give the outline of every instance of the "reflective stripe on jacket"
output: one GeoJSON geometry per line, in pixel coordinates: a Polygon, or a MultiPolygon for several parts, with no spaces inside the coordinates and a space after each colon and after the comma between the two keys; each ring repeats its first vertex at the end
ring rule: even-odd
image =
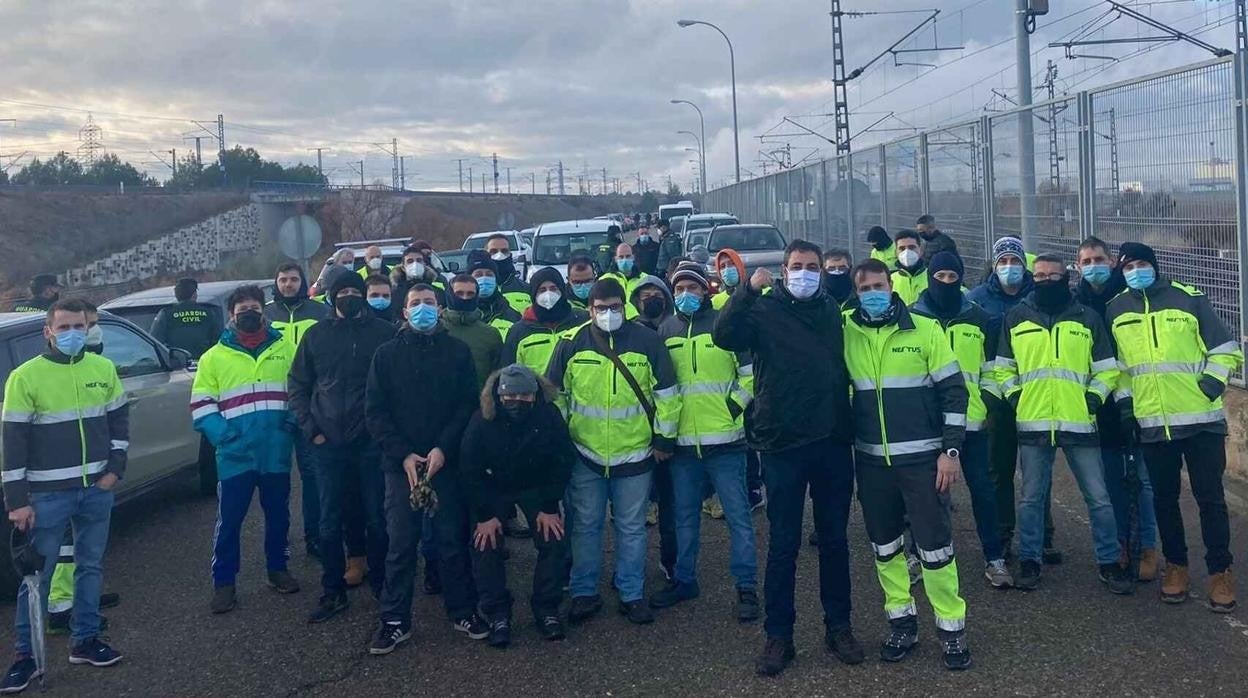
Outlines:
{"type": "Polygon", "coordinates": [[[556,346],[564,334],[586,323],[588,319],[586,312],[573,308],[563,321],[554,327],[536,320],[526,319],[514,324],[508,331],[499,362],[500,366],[505,366],[515,363],[520,363],[539,375],[545,375],[556,346]]]}
{"type": "Polygon", "coordinates": [[[283,339],[291,342],[291,356],[307,330],[313,325],[330,316],[331,307],[322,302],[310,298],[299,302],[292,307],[279,300],[271,301],[264,307],[264,315],[272,327],[280,333],[283,339]]]}
{"type": "Polygon", "coordinates": [[[1003,396],[1015,405],[1019,443],[1030,445],[1098,446],[1100,442],[1096,429],[1095,413],[1090,413],[1086,395],[1093,394],[1101,403],[1107,399],[1118,380],[1119,372],[1110,340],[1099,315],[1073,298],[1065,310],[1055,317],[1038,309],[1032,294],[1007,314],[996,361],[1003,396]]]}
{"type": "Polygon", "coordinates": [[[1109,302],[1107,309],[1107,319],[1117,346],[1117,357],[1123,370],[1116,394],[1120,408],[1139,422],[1141,441],[1148,443],[1182,439],[1200,432],[1228,433],[1221,396],[1211,400],[1199,386],[1200,379],[1209,377],[1223,387],[1243,362],[1242,348],[1221,319],[1215,314],[1206,296],[1193,287],[1160,278],[1146,292],[1126,290],[1109,302]]]}
{"type": "Polygon", "coordinates": [[[925,291],[911,309],[913,313],[933,319],[942,326],[950,347],[960,366],[969,396],[966,431],[979,431],[983,429],[987,415],[987,409],[983,397],[984,392],[1000,397],[1000,389],[996,379],[995,364],[997,337],[988,334],[991,321],[988,315],[982,308],[963,297],[961,309],[955,317],[947,321],[937,317],[925,291]]]}

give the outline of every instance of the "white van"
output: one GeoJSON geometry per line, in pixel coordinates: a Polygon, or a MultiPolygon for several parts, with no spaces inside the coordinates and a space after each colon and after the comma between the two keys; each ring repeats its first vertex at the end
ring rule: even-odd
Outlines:
{"type": "Polygon", "coordinates": [[[613,235],[618,238],[621,230],[620,224],[613,220],[592,219],[563,221],[540,224],[535,232],[532,253],[532,261],[528,269],[528,276],[536,270],[548,266],[556,268],[566,280],[568,259],[578,254],[588,255],[592,259],[597,259],[600,247],[609,243],[613,235]]]}
{"type": "Polygon", "coordinates": [[[663,221],[667,221],[676,216],[691,216],[697,211],[691,201],[686,200],[673,204],[665,204],[659,206],[659,218],[663,221]]]}

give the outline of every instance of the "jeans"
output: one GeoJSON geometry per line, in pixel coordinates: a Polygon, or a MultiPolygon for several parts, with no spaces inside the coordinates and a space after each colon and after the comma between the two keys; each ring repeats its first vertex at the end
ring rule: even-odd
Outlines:
{"type": "Polygon", "coordinates": [[[424,512],[412,509],[410,502],[410,487],[405,473],[401,470],[383,470],[384,488],[384,505],[388,543],[385,567],[385,580],[380,599],[380,617],[382,622],[400,623],[405,628],[411,626],[413,591],[413,585],[417,568],[424,512]]]}
{"type": "Polygon", "coordinates": [[[825,439],[801,447],[761,454],[764,479],[769,499],[767,513],[770,526],[764,590],[766,618],[764,628],[768,637],[791,639],[796,618],[795,601],[796,558],[802,543],[802,528],[807,488],[812,501],[819,554],[819,586],[825,626],[832,631],[850,626],[851,598],[847,526],[854,485],[854,468],[850,446],[825,439]]]}
{"type": "Polygon", "coordinates": [[[353,492],[359,500],[355,505],[360,510],[365,521],[365,546],[369,569],[369,582],[374,590],[380,591],[384,580],[386,548],[385,518],[383,505],[384,483],[380,469],[380,450],[369,440],[360,440],[354,443],[342,445],[312,445],[320,498],[320,549],[323,572],[321,583],[325,595],[346,593],[345,579],[344,534],[348,492],[353,492]]]}
{"type": "Polygon", "coordinates": [[[650,471],[629,477],[604,478],[579,459],[573,466],[568,488],[568,499],[572,507],[573,526],[571,536],[573,563],[570,581],[571,597],[589,597],[597,594],[602,558],[602,540],[607,500],[611,501],[615,539],[615,566],[614,585],[622,602],[638,601],[643,599],[647,544],[647,537],[645,517],[652,477],[650,471]]]}
{"type": "MultiPolygon", "coordinates": [[[[1105,481],[1114,511],[1120,539],[1126,541],[1129,531],[1129,494],[1125,480],[1126,468],[1125,450],[1120,448],[1101,448],[1101,454],[1105,475],[1105,481]]],[[[1156,531],[1157,523],[1153,489],[1148,474],[1142,453],[1137,448],[1134,457],[1140,488],[1137,506],[1138,527],[1141,549],[1151,549],[1156,547],[1156,531]]]]}
{"type": "Polygon", "coordinates": [[[756,587],[757,569],[757,556],[755,538],[746,486],[746,459],[743,451],[721,453],[702,458],[678,453],[671,459],[678,552],[674,577],[677,582],[690,584],[697,582],[697,566],[700,544],[701,505],[704,484],[708,479],[719,497],[729,529],[730,541],[730,571],[736,581],[736,589],[751,590],[756,587]]]}
{"type": "Polygon", "coordinates": [[[1225,468],[1225,435],[1210,433],[1200,433],[1182,440],[1141,445],[1153,487],[1156,513],[1163,553],[1168,563],[1188,566],[1188,551],[1179,500],[1182,485],[1181,470],[1186,462],[1193,496],[1198,506],[1207,570],[1210,575],[1224,572],[1231,564],[1229,521],[1223,486],[1223,475],[1225,468]]]}
{"type": "MultiPolygon", "coordinates": [[[[1095,554],[1098,564],[1116,563],[1121,552],[1113,509],[1105,483],[1099,447],[1062,447],[1067,462],[1075,477],[1087,507],[1094,543],[1095,554]]],[[[1051,488],[1051,478],[1057,446],[1024,446],[1020,447],[1023,484],[1018,510],[1020,543],[1018,559],[1040,562],[1043,540],[1043,504],[1051,488]]]]}
{"type": "Polygon", "coordinates": [[[320,537],[320,499],[315,461],[316,453],[311,443],[299,435],[293,438],[296,463],[300,476],[302,490],[301,497],[301,505],[305,543],[308,548],[315,547],[320,537]]]}
{"type": "Polygon", "coordinates": [[[237,475],[218,482],[218,509],[211,568],[215,587],[234,586],[240,566],[240,539],[241,529],[255,491],[259,489],[259,496],[265,522],[264,544],[267,571],[286,571],[289,552],[287,541],[290,521],[289,509],[290,473],[261,474],[257,471],[246,471],[237,475]]]}
{"type": "MultiPolygon", "coordinates": [[[[988,413],[987,426],[990,471],[995,487],[995,495],[1000,536],[1003,545],[1013,540],[1016,518],[1014,484],[1018,461],[1017,425],[1014,411],[1007,402],[987,396],[988,413]]],[[[1044,510],[1044,548],[1052,547],[1055,528],[1052,521],[1050,496],[1046,492],[1044,510]]]]}
{"type": "Polygon", "coordinates": [[[667,569],[673,569],[677,563],[678,547],[672,476],[670,460],[655,464],[652,477],[652,497],[657,502],[659,519],[658,524],[660,539],[660,562],[667,569]]]}
{"type": "MultiPolygon", "coordinates": [[[[532,588],[531,609],[534,616],[539,622],[543,617],[557,615],[562,596],[562,587],[568,544],[566,530],[564,539],[545,539],[538,530],[536,523],[541,506],[535,497],[520,496],[517,503],[531,526],[533,544],[537,552],[532,588]]],[[[480,610],[487,620],[511,618],[512,596],[507,586],[506,565],[499,546],[480,551],[473,547],[471,551],[474,577],[480,598],[480,610]]]]}
{"type": "MultiPolygon", "coordinates": [[[[71,614],[71,639],[74,646],[96,637],[100,631],[99,599],[103,586],[102,562],[107,545],[114,493],[92,486],[87,488],[30,493],[30,504],[35,514],[34,525],[30,532],[32,546],[45,559],[40,578],[41,606],[46,609],[53,574],[66,526],[73,525],[75,570],[73,579],[75,600],[71,614]]],[[[15,621],[16,631],[16,655],[31,656],[32,648],[27,586],[19,586],[15,621]]]]}
{"type": "Polygon", "coordinates": [[[1003,559],[1003,547],[997,519],[998,514],[995,486],[989,471],[988,435],[981,431],[967,431],[961,455],[961,467],[971,499],[973,515],[985,562],[990,562],[1003,559]]]}

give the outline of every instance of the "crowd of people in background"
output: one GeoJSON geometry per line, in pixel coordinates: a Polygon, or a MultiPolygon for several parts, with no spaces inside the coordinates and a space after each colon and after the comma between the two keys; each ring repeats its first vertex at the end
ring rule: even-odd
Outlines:
{"type": "MultiPolygon", "coordinates": [[[[602,611],[604,526],[613,529],[613,580],[619,614],[637,625],[700,596],[699,559],[704,513],[726,520],[734,604],[725,611],[742,624],[764,619],[758,674],[779,675],[794,658],[796,568],[807,497],[812,503],[826,649],[843,663],[863,663],[866,654],[851,624],[849,512],[856,491],[885,604],[880,660],[902,662],[918,642],[920,624],[912,589],[921,582],[933,614],[944,667],[958,671],[972,666],[949,494],[965,479],[981,555],[974,563],[991,587],[1035,590],[1064,556],[1056,546],[1050,504],[1055,454],[1060,448],[1086,503],[1099,579],[1115,595],[1160,577],[1160,600],[1179,604],[1190,595],[1189,558],[1179,500],[1184,464],[1200,513],[1211,610],[1225,613],[1236,606],[1222,474],[1225,467],[1223,390],[1244,359],[1239,344],[1199,289],[1170,278],[1151,247],[1084,239],[1075,259],[1029,252],[1014,236],[996,240],[986,279],[971,278],[955,241],[925,214],[912,230],[867,230],[868,259],[798,239],[788,243],[780,272],[689,260],[665,221],[630,221],[639,234],[572,255],[565,272],[543,267],[522,278],[505,235],[493,236],[449,279],[432,270],[429,243],[413,241],[393,268],[370,246],[357,273],[347,249],[311,288],[298,264],[277,267],[272,301],[258,287],[242,285],[228,297],[224,327],[197,301],[195,281],[184,278],[151,329],[158,339],[197,358],[189,417],[214,451],[219,482],[208,610],[217,615],[237,608],[241,534],[251,501],[259,492],[266,584],[279,594],[302,588],[289,569],[291,469],[300,473],[304,551],[321,562],[320,591],[306,621],[328,623],[350,607],[349,588],[367,584],[380,610],[368,653],[385,656],[412,636],[414,589],[423,560],[423,592],[441,595],[448,624],[467,637],[501,649],[512,643],[514,567],[505,537],[529,536],[535,548],[529,608],[541,638],[555,641],[602,611]],[[646,593],[647,562],[652,524],[658,524],[663,588],[646,593]],[[761,600],[753,510],[765,506],[768,524],[761,600]]],[[[4,389],[3,492],[9,519],[43,558],[46,596],[67,528],[72,529],[73,561],[70,662],[108,667],[122,657],[101,638],[102,564],[115,483],[124,476],[129,437],[126,399],[114,366],[91,347],[92,306],[59,296],[55,277],[39,276],[19,310],[45,313],[46,352],[14,369],[4,389]]],[[[18,601],[16,658],[0,691],[21,692],[36,674],[25,601],[18,601]]]]}

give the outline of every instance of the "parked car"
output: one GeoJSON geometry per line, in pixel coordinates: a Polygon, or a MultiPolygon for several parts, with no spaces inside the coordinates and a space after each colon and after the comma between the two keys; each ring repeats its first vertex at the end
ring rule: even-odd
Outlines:
{"type": "Polygon", "coordinates": [[[440,260],[441,264],[445,266],[448,273],[452,275],[466,270],[467,266],[467,257],[470,250],[461,249],[440,251],[435,254],[440,260]]]}
{"type": "Polygon", "coordinates": [[[775,226],[758,224],[745,224],[743,225],[721,225],[712,229],[707,239],[706,248],[710,255],[710,266],[713,267],[715,254],[722,249],[732,249],[739,254],[746,269],[746,280],[757,268],[766,268],[778,277],[783,263],[786,240],[775,226]]]}
{"type": "Polygon", "coordinates": [[[568,260],[576,253],[588,254],[591,258],[598,259],[599,247],[608,242],[612,229],[620,231],[619,223],[609,219],[592,219],[590,220],[574,220],[545,223],[538,227],[534,239],[532,263],[529,267],[529,273],[547,266],[556,268],[566,279],[568,260]]]}
{"type": "MultiPolygon", "coordinates": [[[[103,355],[115,363],[130,405],[130,443],[125,477],[116,486],[116,502],[123,502],[190,468],[198,469],[201,493],[215,493],[216,483],[215,461],[210,451],[202,448],[200,435],[192,429],[189,408],[193,374],[190,368],[190,355],[184,350],[167,348],[138,326],[124,318],[106,311],[99,314],[104,340],[103,355]]],[[[46,317],[41,313],[0,313],[0,380],[6,381],[14,368],[46,350],[48,341],[42,335],[46,317]]],[[[0,591],[11,594],[19,582],[11,563],[8,545],[0,545],[0,591]]],[[[8,540],[9,524],[6,519],[0,526],[0,539],[8,540]]]]}
{"type": "MultiPolygon", "coordinates": [[[[153,321],[161,309],[176,303],[173,286],[166,286],[131,293],[105,302],[100,308],[114,315],[124,318],[146,331],[150,332],[153,321]]],[[[228,314],[225,307],[226,300],[231,292],[239,286],[250,284],[258,286],[265,292],[266,300],[272,300],[275,284],[274,279],[219,281],[203,282],[199,284],[198,293],[199,302],[210,305],[213,311],[219,313],[218,320],[224,321],[228,314]]]]}
{"type": "Polygon", "coordinates": [[[697,247],[705,247],[711,229],[720,225],[734,225],[739,224],[739,220],[733,215],[725,213],[709,213],[707,214],[697,214],[686,217],[683,226],[684,250],[687,255],[697,247]]]}

